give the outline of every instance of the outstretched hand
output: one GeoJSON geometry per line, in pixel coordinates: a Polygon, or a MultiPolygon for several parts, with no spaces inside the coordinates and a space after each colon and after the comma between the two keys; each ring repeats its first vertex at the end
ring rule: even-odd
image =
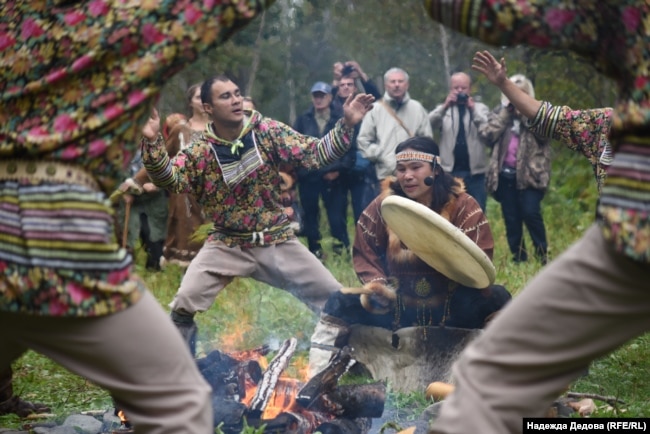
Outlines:
{"type": "Polygon", "coordinates": [[[343,106],[344,114],[344,122],[348,127],[352,127],[360,122],[368,111],[372,108],[372,104],[375,99],[373,95],[362,93],[355,95],[350,95],[345,102],[343,106]]]}
{"type": "Polygon", "coordinates": [[[141,132],[143,136],[150,140],[154,140],[158,135],[160,131],[160,118],[157,109],[154,107],[149,118],[143,127],[141,132]]]}
{"type": "Polygon", "coordinates": [[[474,55],[471,68],[476,71],[481,72],[490,82],[499,87],[507,80],[507,70],[505,58],[503,58],[499,61],[488,51],[479,51],[474,55]]]}

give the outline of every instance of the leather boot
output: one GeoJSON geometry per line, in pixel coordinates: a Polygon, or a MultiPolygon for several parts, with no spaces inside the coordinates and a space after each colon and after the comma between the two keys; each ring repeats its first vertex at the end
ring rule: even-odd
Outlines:
{"type": "Polygon", "coordinates": [[[10,367],[0,373],[0,415],[11,414],[13,413],[21,417],[26,417],[30,414],[35,413],[40,413],[49,412],[50,408],[44,404],[25,401],[14,395],[12,383],[12,371],[10,367]]]}
{"type": "Polygon", "coordinates": [[[171,311],[171,318],[181,334],[185,342],[186,342],[193,357],[196,355],[196,344],[198,328],[194,320],[194,314],[190,314],[177,311],[171,311]]]}
{"type": "Polygon", "coordinates": [[[325,368],[334,354],[347,344],[350,332],[348,325],[343,321],[330,315],[322,313],[311,338],[311,346],[309,354],[309,378],[313,377],[325,368]]]}

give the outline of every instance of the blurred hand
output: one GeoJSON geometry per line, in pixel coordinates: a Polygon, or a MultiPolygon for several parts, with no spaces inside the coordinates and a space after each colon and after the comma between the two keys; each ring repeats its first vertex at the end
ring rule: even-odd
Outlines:
{"type": "Polygon", "coordinates": [[[158,112],[155,108],[152,108],[151,114],[148,120],[145,124],[142,129],[142,135],[148,139],[152,141],[156,139],[156,138],[160,132],[160,118],[158,112]]]}
{"type": "Polygon", "coordinates": [[[500,88],[507,79],[507,70],[505,58],[503,58],[499,61],[496,60],[489,51],[479,51],[474,55],[471,68],[476,71],[480,72],[493,84],[500,88]]]}
{"type": "Polygon", "coordinates": [[[157,186],[150,182],[148,182],[143,185],[143,187],[144,191],[148,193],[155,192],[159,190],[157,186]]]}
{"type": "Polygon", "coordinates": [[[344,122],[348,127],[352,127],[360,122],[368,111],[372,109],[372,104],[375,99],[372,95],[363,93],[355,95],[350,95],[345,102],[343,106],[344,114],[344,122]]]}
{"type": "Polygon", "coordinates": [[[337,62],[333,64],[333,76],[336,81],[340,80],[342,76],[342,70],[344,66],[345,65],[341,62],[337,62]]]}

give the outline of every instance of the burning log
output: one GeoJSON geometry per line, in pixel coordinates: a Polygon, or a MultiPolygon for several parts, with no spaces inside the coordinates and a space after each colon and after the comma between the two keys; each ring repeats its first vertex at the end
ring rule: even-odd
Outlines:
{"type": "Polygon", "coordinates": [[[297,341],[294,337],[285,341],[265,372],[259,384],[255,395],[249,407],[248,414],[251,418],[259,419],[264,411],[269,400],[273,394],[281,374],[282,374],[288,365],[290,360],[294,353],[297,345],[297,341]]]}
{"type": "Polygon", "coordinates": [[[337,352],[329,363],[327,367],[313,377],[299,392],[296,401],[303,407],[308,409],[322,394],[332,391],[338,382],[339,378],[348,370],[352,359],[351,357],[352,349],[347,346],[337,352]]]}
{"type": "Polygon", "coordinates": [[[225,398],[221,396],[216,396],[214,394],[212,400],[214,427],[221,425],[222,432],[231,433],[240,433],[243,429],[244,415],[248,408],[247,406],[242,403],[229,398],[225,398]]]}
{"type": "Polygon", "coordinates": [[[262,421],[265,426],[264,433],[285,434],[308,434],[314,432],[314,429],[322,420],[323,415],[287,411],[280,414],[271,420],[262,421]],[[317,418],[321,418],[320,420],[315,419],[317,418]]]}
{"type": "Polygon", "coordinates": [[[218,351],[213,351],[205,357],[197,360],[197,364],[200,371],[213,389],[213,395],[231,399],[237,401],[246,397],[246,381],[257,383],[262,377],[262,369],[257,361],[249,360],[242,361],[218,351]]]}
{"type": "Polygon", "coordinates": [[[364,434],[368,432],[373,418],[383,415],[386,387],[384,383],[338,386],[338,381],[351,364],[352,349],[347,347],[337,353],[326,369],[306,383],[282,376],[296,348],[297,339],[288,339],[282,346],[263,374],[259,363],[255,360],[244,360],[239,356],[255,357],[251,352],[229,355],[215,351],[197,362],[201,371],[213,388],[214,423],[226,434],[239,434],[246,425],[255,428],[264,426],[264,433],[309,434],[317,432],[323,433],[364,434]]]}

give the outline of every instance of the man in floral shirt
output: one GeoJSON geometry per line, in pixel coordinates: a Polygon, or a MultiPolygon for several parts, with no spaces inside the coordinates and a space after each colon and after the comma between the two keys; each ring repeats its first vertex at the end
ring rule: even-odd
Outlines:
{"type": "Polygon", "coordinates": [[[650,43],[650,1],[616,0],[543,0],[532,2],[513,0],[426,0],[426,6],[431,17],[459,31],[495,45],[529,44],[542,48],[570,49],[592,60],[599,69],[619,83],[619,95],[611,120],[610,140],[613,150],[613,158],[608,168],[598,207],[598,222],[588,229],[580,240],[549,265],[522,290],[477,340],[466,348],[454,368],[456,391],[443,402],[438,418],[433,425],[431,433],[469,433],[498,434],[523,432],[523,417],[542,417],[557,395],[587,368],[590,361],[609,353],[629,340],[650,330],[650,294],[647,283],[650,278],[650,139],[650,57],[648,50],[650,43]]]}
{"type": "Polygon", "coordinates": [[[255,110],[248,116],[241,107],[243,99],[238,86],[225,76],[216,76],[204,82],[201,89],[201,98],[211,119],[201,140],[194,142],[170,160],[159,132],[159,120],[155,114],[143,130],[143,161],[151,179],[157,185],[174,193],[187,193],[196,197],[206,216],[214,224],[207,241],[188,267],[176,296],[170,305],[173,319],[194,353],[196,336],[195,313],[209,309],[219,292],[236,277],[249,277],[289,291],[316,312],[320,311],[331,293],[339,290],[342,286],[321,263],[295,236],[282,203],[280,167],[286,165],[313,170],[331,163],[345,154],[350,147],[355,126],[370,108],[375,97],[363,93],[349,98],[343,107],[345,116],[321,140],[300,134],[280,122],[264,117],[255,110]]]}
{"type": "Polygon", "coordinates": [[[0,0],[0,373],[30,348],[46,355],[73,372],[107,389],[140,433],[214,433],[210,389],[171,322],[157,301],[131,271],[133,258],[116,241],[112,209],[107,197],[126,176],[126,168],[137,149],[140,130],[167,79],[253,19],[271,1],[237,0],[209,1],[43,0],[0,0]]]}

